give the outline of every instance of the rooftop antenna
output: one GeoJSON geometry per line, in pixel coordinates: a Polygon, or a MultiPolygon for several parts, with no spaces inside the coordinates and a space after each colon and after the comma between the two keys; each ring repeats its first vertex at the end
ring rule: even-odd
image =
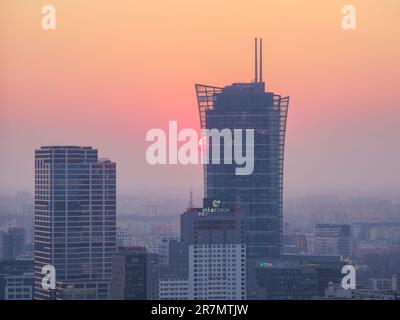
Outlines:
{"type": "Polygon", "coordinates": [[[190,198],[188,208],[190,210],[194,208],[193,197],[193,191],[191,188],[190,193],[190,198]]]}
{"type": "Polygon", "coordinates": [[[255,39],[255,83],[259,82],[258,81],[258,70],[257,61],[258,63],[257,53],[258,49],[257,48],[257,36],[255,39]]]}
{"type": "Polygon", "coordinates": [[[262,75],[262,38],[260,38],[260,72],[259,70],[260,78],[260,82],[263,82],[262,75]]]}

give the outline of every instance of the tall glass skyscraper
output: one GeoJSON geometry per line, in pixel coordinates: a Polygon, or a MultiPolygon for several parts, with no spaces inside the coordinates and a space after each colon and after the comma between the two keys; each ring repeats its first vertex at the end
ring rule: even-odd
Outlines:
{"type": "Polygon", "coordinates": [[[35,151],[35,205],[34,236],[35,250],[34,261],[35,283],[35,299],[48,299],[54,296],[55,291],[47,290],[42,288],[42,280],[44,276],[41,272],[44,265],[51,265],[56,268],[57,296],[66,299],[70,298],[79,299],[107,299],[111,277],[112,256],[116,250],[116,164],[110,160],[98,159],[98,151],[90,147],[64,146],[42,147],[35,151]]]}
{"type": "MultiPolygon", "coordinates": [[[[222,88],[196,84],[201,129],[231,129],[254,129],[254,172],[249,175],[235,175],[236,164],[224,164],[221,159],[221,164],[208,163],[204,165],[204,181],[205,197],[222,200],[227,206],[235,206],[238,202],[245,214],[246,228],[246,244],[248,257],[278,257],[282,252],[282,227],[283,179],[284,147],[287,114],[289,98],[265,91],[265,84],[262,78],[262,41],[260,45],[260,71],[258,75],[257,67],[257,41],[256,39],[255,62],[255,78],[253,83],[235,83],[222,88]]],[[[220,153],[223,160],[225,145],[221,137],[220,153]]],[[[242,150],[246,150],[246,142],[244,141],[242,150]]],[[[212,149],[212,139],[207,148],[212,149]]]]}

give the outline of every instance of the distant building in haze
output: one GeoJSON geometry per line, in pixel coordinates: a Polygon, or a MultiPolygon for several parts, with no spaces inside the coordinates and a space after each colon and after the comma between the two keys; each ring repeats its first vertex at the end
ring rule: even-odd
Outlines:
{"type": "Polygon", "coordinates": [[[314,230],[314,237],[315,255],[337,255],[347,257],[351,257],[353,253],[354,243],[353,238],[351,234],[351,229],[350,225],[322,224],[317,224],[314,230]]]}
{"type": "Polygon", "coordinates": [[[20,255],[25,254],[26,244],[26,233],[24,228],[15,227],[11,227],[6,231],[0,231],[0,259],[9,260],[14,260],[20,255]]]}
{"type": "Polygon", "coordinates": [[[287,254],[306,254],[308,253],[307,240],[307,236],[306,234],[296,233],[292,233],[288,234],[284,234],[284,253],[287,254]]]}

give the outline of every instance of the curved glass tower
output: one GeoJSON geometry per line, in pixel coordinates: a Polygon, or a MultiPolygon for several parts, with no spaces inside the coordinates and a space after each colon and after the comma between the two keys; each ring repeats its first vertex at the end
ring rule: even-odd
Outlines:
{"type": "MultiPolygon", "coordinates": [[[[279,257],[283,249],[282,238],[283,183],[284,148],[287,113],[289,101],[289,97],[282,97],[271,92],[265,92],[265,84],[262,80],[261,71],[259,80],[256,73],[255,81],[250,83],[237,83],[221,88],[196,84],[196,89],[201,125],[201,129],[232,129],[254,129],[254,171],[249,175],[235,175],[236,164],[217,164],[209,163],[204,165],[204,183],[205,197],[222,200],[227,206],[239,206],[245,212],[246,232],[246,249],[248,257],[279,257]]],[[[222,158],[225,148],[223,139],[221,139],[220,152],[222,158]]],[[[242,148],[247,148],[244,140],[242,148]]],[[[260,69],[263,63],[260,59],[260,69]]],[[[207,147],[212,148],[212,143],[207,147]]]]}

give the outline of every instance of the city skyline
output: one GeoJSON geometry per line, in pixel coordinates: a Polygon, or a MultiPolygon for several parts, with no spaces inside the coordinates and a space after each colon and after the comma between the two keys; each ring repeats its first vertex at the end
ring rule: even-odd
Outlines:
{"type": "MultiPolygon", "coordinates": [[[[322,4],[320,0],[252,0],[246,3],[227,0],[192,3],[182,0],[147,2],[120,0],[115,2],[46,0],[8,0],[0,3],[0,149],[4,151],[0,160],[0,300],[154,300],[138,304],[151,316],[229,315],[254,314],[254,300],[400,300],[400,150],[397,139],[400,135],[400,96],[396,90],[400,75],[400,32],[397,16],[400,12],[400,2],[385,0],[383,5],[373,0],[354,0],[350,5],[337,0],[322,4]]],[[[133,304],[135,317],[144,311],[133,304]]]]}
{"type": "Polygon", "coordinates": [[[0,38],[4,46],[0,61],[3,72],[0,78],[0,148],[8,151],[0,160],[1,193],[9,193],[21,190],[32,191],[33,163],[29,159],[30,151],[42,145],[94,145],[120,164],[118,191],[123,194],[131,194],[141,190],[152,191],[156,183],[162,189],[172,190],[172,179],[179,190],[202,189],[201,166],[152,167],[145,162],[145,134],[150,128],[166,128],[169,120],[177,120],[180,128],[199,129],[196,101],[192,88],[194,83],[208,83],[218,86],[240,80],[249,81],[252,77],[252,39],[256,36],[264,37],[264,76],[271,91],[292,95],[293,112],[290,117],[286,143],[285,194],[296,194],[338,192],[360,194],[393,193],[400,188],[397,165],[400,161],[400,152],[396,145],[399,96],[387,83],[396,83],[400,71],[398,61],[400,46],[393,40],[400,36],[393,17],[400,4],[388,0],[381,6],[373,1],[353,1],[357,11],[357,30],[347,32],[341,28],[341,2],[335,0],[325,4],[312,0],[296,3],[287,0],[276,2],[254,2],[245,6],[233,2],[219,4],[210,12],[203,8],[194,9],[183,1],[171,1],[169,15],[164,15],[164,5],[121,3],[124,9],[89,1],[74,5],[55,0],[58,17],[56,30],[48,32],[40,28],[40,0],[23,6],[20,1],[2,2],[0,38]],[[240,16],[240,26],[233,24],[232,16],[240,16]],[[190,21],[191,28],[180,29],[190,21]],[[108,18],[105,27],[101,27],[104,18],[108,18]],[[228,28],[219,24],[226,20],[228,28]],[[279,19],[284,11],[286,19],[279,19]]]}

